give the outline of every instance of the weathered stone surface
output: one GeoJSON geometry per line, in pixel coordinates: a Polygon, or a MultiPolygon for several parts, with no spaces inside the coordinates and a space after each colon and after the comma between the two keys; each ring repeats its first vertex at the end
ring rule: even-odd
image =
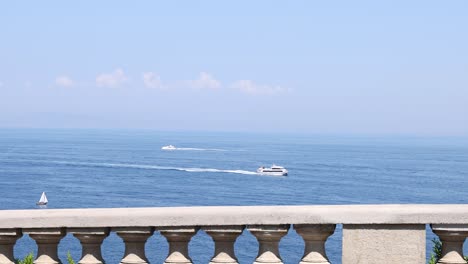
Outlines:
{"type": "Polygon", "coordinates": [[[160,232],[167,240],[169,244],[169,251],[168,255],[165,260],[164,264],[191,264],[192,261],[189,255],[188,249],[188,245],[191,239],[197,232],[199,228],[192,226],[185,226],[183,227],[163,227],[157,228],[160,232]]]}
{"type": "Polygon", "coordinates": [[[132,227],[128,227],[126,228],[114,228],[111,230],[116,231],[117,235],[121,237],[125,244],[125,251],[124,256],[120,263],[121,264],[145,264],[149,263],[146,256],[145,251],[145,245],[148,238],[154,234],[154,228],[150,227],[138,227],[140,228],[132,227]]]}
{"type": "Polygon", "coordinates": [[[58,245],[61,239],[66,235],[65,228],[44,228],[42,229],[24,229],[23,232],[27,233],[31,238],[35,240],[38,246],[38,250],[37,257],[34,262],[34,264],[57,264],[62,263],[58,257],[57,253],[58,245]]]}
{"type": "Polygon", "coordinates": [[[440,264],[467,264],[463,257],[463,245],[465,240],[468,236],[468,225],[455,225],[439,224],[431,225],[433,232],[438,235],[442,243],[442,255],[441,259],[436,263],[440,264]]]}
{"type": "Polygon", "coordinates": [[[4,229],[0,230],[0,264],[14,264],[15,262],[13,251],[15,243],[22,235],[22,233],[20,229],[4,229]]]}
{"type": "Polygon", "coordinates": [[[165,262],[170,264],[191,263],[188,251],[189,241],[201,225],[216,242],[217,246],[212,263],[237,263],[232,246],[236,237],[242,230],[245,225],[260,242],[257,263],[281,263],[277,245],[283,235],[287,233],[287,227],[293,224],[306,243],[302,264],[319,263],[328,263],[323,245],[328,235],[332,234],[334,224],[343,224],[343,264],[368,263],[425,263],[425,224],[430,224],[445,244],[444,257],[440,263],[461,263],[461,247],[468,222],[468,205],[464,205],[349,205],[317,206],[247,206],[135,208],[89,209],[25,210],[0,210],[0,251],[0,264],[11,264],[14,236],[22,232],[30,234],[39,246],[36,264],[58,264],[57,245],[66,232],[74,233],[83,244],[83,257],[80,264],[101,264],[100,245],[110,228],[123,238],[126,246],[126,252],[122,262],[126,264],[147,263],[144,249],[145,241],[153,234],[155,226],[168,240],[170,245],[170,253],[165,262]]]}
{"type": "Polygon", "coordinates": [[[20,210],[0,210],[0,228],[37,228],[60,227],[116,227],[181,226],[238,225],[267,225],[290,224],[429,224],[463,224],[468,223],[468,205],[336,205],[328,206],[324,205],[316,206],[237,206],[175,207],[145,208],[79,209],[20,210]]]}
{"type": "Polygon", "coordinates": [[[248,230],[257,238],[259,244],[259,248],[257,257],[254,264],[262,264],[266,263],[277,264],[282,264],[283,262],[280,256],[279,249],[279,243],[282,237],[286,235],[290,226],[288,225],[251,225],[253,226],[248,226],[248,230]]]}
{"type": "Polygon", "coordinates": [[[301,260],[300,264],[313,264],[317,263],[324,264],[330,264],[326,254],[325,245],[327,238],[333,234],[335,230],[336,225],[312,224],[309,225],[305,224],[300,225],[294,225],[294,228],[299,235],[303,238],[305,243],[304,254],[301,260]]]}
{"type": "Polygon", "coordinates": [[[245,227],[243,226],[209,226],[207,227],[203,227],[203,229],[207,234],[211,236],[215,244],[215,250],[214,255],[211,260],[209,264],[237,264],[238,261],[235,255],[234,248],[234,244],[237,238],[243,231],[245,227]]]}
{"type": "Polygon", "coordinates": [[[103,241],[109,234],[110,228],[71,228],[67,230],[67,231],[72,233],[80,242],[82,246],[82,256],[78,263],[81,264],[103,264],[104,262],[101,252],[101,246],[103,241]]]}
{"type": "Polygon", "coordinates": [[[360,224],[343,225],[343,253],[342,264],[365,264],[388,263],[420,264],[425,263],[425,247],[426,243],[425,239],[426,235],[425,226],[421,224],[407,225],[398,224],[388,225],[360,224]]]}

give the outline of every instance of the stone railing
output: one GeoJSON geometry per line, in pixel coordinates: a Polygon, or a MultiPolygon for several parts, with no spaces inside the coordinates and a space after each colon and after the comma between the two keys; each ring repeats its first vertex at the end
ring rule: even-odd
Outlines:
{"type": "Polygon", "coordinates": [[[18,238],[27,233],[39,245],[35,264],[55,264],[60,263],[57,253],[57,248],[60,241],[67,233],[71,233],[80,241],[82,248],[81,264],[99,264],[104,262],[101,253],[101,243],[113,231],[124,240],[125,252],[121,264],[142,264],[148,262],[145,253],[145,242],[157,231],[168,240],[169,252],[165,264],[192,263],[187,249],[191,238],[201,229],[211,236],[215,244],[215,251],[210,263],[215,264],[238,263],[234,251],[234,244],[238,236],[246,229],[255,236],[259,243],[258,255],[254,263],[282,263],[278,248],[280,240],[292,226],[305,242],[304,253],[301,264],[328,263],[325,247],[326,239],[335,232],[335,224],[343,224],[342,251],[342,262],[346,264],[365,263],[373,264],[391,263],[420,264],[425,263],[426,247],[426,224],[430,224],[432,229],[439,237],[443,243],[442,256],[438,263],[466,263],[462,257],[463,242],[468,235],[468,205],[337,205],[333,206],[252,206],[204,207],[128,208],[102,209],[12,210],[0,211],[0,264],[13,264],[13,248],[18,238]]]}

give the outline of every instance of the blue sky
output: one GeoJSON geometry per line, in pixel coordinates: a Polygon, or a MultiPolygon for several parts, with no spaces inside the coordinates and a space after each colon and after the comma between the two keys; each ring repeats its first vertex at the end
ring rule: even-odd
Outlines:
{"type": "Polygon", "coordinates": [[[137,128],[167,130],[263,131],[357,134],[468,135],[468,1],[454,1],[172,1],[78,1],[74,3],[59,1],[5,1],[0,4],[0,127],[103,128],[137,128]]]}

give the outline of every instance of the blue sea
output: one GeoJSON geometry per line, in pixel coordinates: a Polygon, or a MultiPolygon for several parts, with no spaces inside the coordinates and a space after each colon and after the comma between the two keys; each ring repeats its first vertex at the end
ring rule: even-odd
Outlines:
{"type": "MultiPolygon", "coordinates": [[[[376,137],[356,136],[259,133],[163,132],[144,130],[22,129],[0,129],[0,192],[2,196],[0,209],[37,209],[35,204],[44,190],[49,198],[48,208],[89,208],[227,205],[305,205],[328,204],[443,203],[468,204],[468,138],[382,136],[376,137]],[[285,166],[290,171],[287,177],[264,176],[254,173],[259,166],[268,166],[274,164],[285,166]],[[172,151],[162,151],[161,147],[171,144],[179,149],[172,151]]],[[[280,243],[280,252],[286,264],[298,263],[303,253],[303,241],[294,231],[290,230],[280,243]]],[[[214,245],[210,237],[201,231],[190,242],[190,253],[194,263],[208,263],[213,253],[214,245]]],[[[236,243],[236,250],[240,263],[252,263],[257,253],[258,246],[254,237],[246,230],[236,243]]],[[[162,263],[167,254],[168,246],[164,238],[156,232],[146,245],[148,259],[153,263],[162,263]]],[[[123,255],[124,244],[118,236],[111,234],[103,243],[103,255],[107,263],[118,263],[123,255]]],[[[78,261],[81,255],[79,241],[68,234],[59,245],[59,254],[65,264],[67,251],[78,261]]],[[[341,263],[341,226],[338,225],[336,232],[327,242],[327,252],[332,263],[341,263]]],[[[15,246],[15,257],[21,257],[37,250],[34,242],[25,235],[15,246]]],[[[428,247],[431,247],[432,232],[428,231],[428,247]]]]}

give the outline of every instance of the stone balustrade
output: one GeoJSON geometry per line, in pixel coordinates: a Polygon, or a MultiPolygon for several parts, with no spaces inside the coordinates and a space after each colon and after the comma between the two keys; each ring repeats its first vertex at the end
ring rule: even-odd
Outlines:
{"type": "Polygon", "coordinates": [[[425,263],[426,249],[426,227],[429,223],[433,231],[443,243],[442,256],[438,263],[443,264],[467,263],[463,260],[463,244],[468,235],[468,205],[336,205],[332,206],[251,206],[205,207],[129,208],[101,209],[0,210],[0,264],[14,264],[13,248],[16,242],[23,234],[27,234],[37,243],[38,249],[34,264],[59,264],[60,260],[57,255],[57,248],[60,241],[67,233],[73,234],[80,242],[82,247],[82,256],[78,264],[104,264],[101,251],[101,245],[110,232],[115,232],[125,243],[125,252],[120,264],[148,264],[144,243],[152,236],[158,234],[166,238],[169,245],[169,252],[164,264],[188,264],[193,263],[189,254],[189,241],[199,230],[203,230],[214,240],[215,248],[210,264],[231,264],[238,263],[234,249],[234,243],[243,231],[247,230],[257,239],[259,246],[255,264],[283,264],[279,251],[279,242],[292,227],[304,240],[304,253],[300,264],[329,263],[324,242],[334,233],[336,224],[343,224],[342,247],[342,262],[346,264],[403,263],[408,264],[425,263]]]}

